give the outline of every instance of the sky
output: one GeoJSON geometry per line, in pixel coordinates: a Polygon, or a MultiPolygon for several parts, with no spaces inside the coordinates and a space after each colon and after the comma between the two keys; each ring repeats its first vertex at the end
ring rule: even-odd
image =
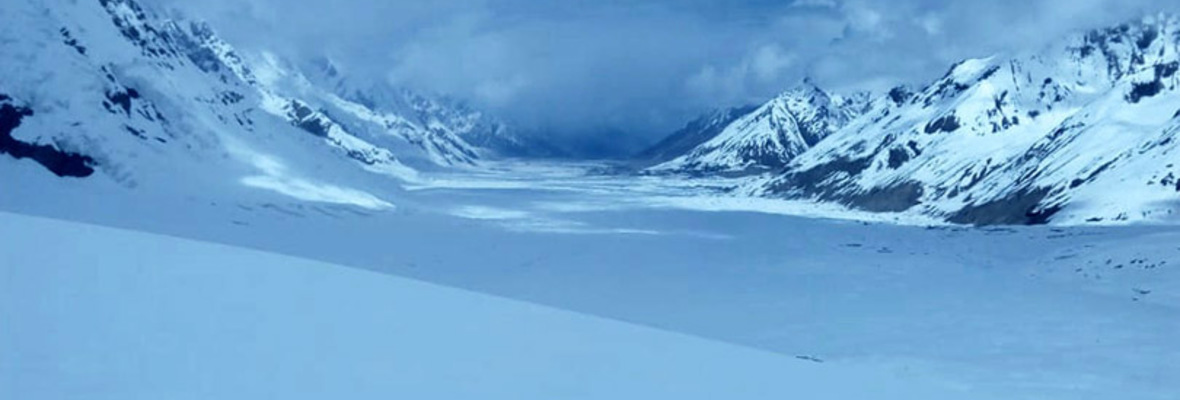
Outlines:
{"type": "Polygon", "coordinates": [[[1150,13],[1180,10],[1175,1],[1147,0],[743,0],[433,0],[212,0],[206,1],[158,0],[209,21],[234,44],[262,47],[292,57],[330,56],[350,74],[379,78],[421,92],[455,98],[490,111],[527,130],[552,135],[597,135],[610,130],[653,140],[670,133],[694,117],[716,108],[760,103],[808,78],[830,91],[881,90],[900,84],[919,84],[936,78],[957,60],[1043,46],[1074,31],[1118,23],[1150,13]]]}

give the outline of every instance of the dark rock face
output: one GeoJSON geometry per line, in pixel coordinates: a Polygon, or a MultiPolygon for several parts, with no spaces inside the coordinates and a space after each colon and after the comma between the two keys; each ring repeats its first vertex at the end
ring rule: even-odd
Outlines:
{"type": "Polygon", "coordinates": [[[960,123],[955,115],[949,115],[934,120],[927,124],[924,130],[926,133],[931,134],[940,132],[944,132],[948,133],[956,131],[960,128],[960,123]]]}
{"type": "Polygon", "coordinates": [[[104,107],[109,111],[113,113],[117,112],[117,110],[121,110],[125,115],[130,116],[133,99],[141,98],[137,90],[128,88],[124,90],[108,90],[105,94],[107,100],[103,102],[104,107]]]}
{"type": "Polygon", "coordinates": [[[99,0],[100,5],[106,9],[111,16],[111,19],[125,39],[142,49],[142,54],[149,57],[177,57],[177,52],[171,47],[172,36],[167,32],[161,32],[149,23],[147,15],[142,7],[134,1],[128,0],[99,0]],[[120,10],[121,5],[131,11],[131,15],[125,17],[120,10]]]}
{"type": "Polygon", "coordinates": [[[977,225],[1040,225],[1047,224],[1054,214],[1060,211],[1061,207],[1056,205],[1043,205],[1042,202],[1053,192],[1048,188],[1038,188],[1030,190],[1022,190],[1005,198],[981,204],[966,207],[947,218],[951,223],[977,225]]]}
{"type": "Polygon", "coordinates": [[[181,30],[179,26],[173,26],[174,35],[180,49],[186,56],[196,67],[204,72],[213,74],[221,72],[223,68],[223,64],[216,54],[209,48],[201,45],[199,40],[210,38],[214,36],[212,28],[205,24],[201,24],[193,22],[189,24],[189,31],[191,35],[187,34],[181,30]]]}
{"type": "Polygon", "coordinates": [[[858,191],[848,191],[831,182],[862,173],[872,165],[873,156],[860,159],[841,159],[804,170],[790,173],[775,185],[771,187],[771,191],[795,198],[811,198],[838,203],[854,208],[874,212],[899,212],[908,210],[920,204],[920,200],[925,191],[919,182],[903,182],[881,187],[858,191]]]}
{"type": "Polygon", "coordinates": [[[888,167],[891,169],[896,169],[903,165],[904,163],[909,161],[911,158],[910,154],[904,149],[899,148],[895,148],[890,150],[888,160],[888,167]]]}
{"type": "Polygon", "coordinates": [[[1093,181],[1096,177],[1110,168],[1118,159],[1114,159],[1102,165],[1089,174],[1087,177],[1074,179],[1069,186],[1071,189],[1079,187],[1089,182],[1093,181]]]}
{"type": "Polygon", "coordinates": [[[987,80],[999,70],[999,66],[993,66],[984,71],[981,75],[968,82],[959,82],[954,79],[954,73],[964,62],[960,62],[951,67],[945,75],[939,81],[927,88],[926,93],[921,99],[923,104],[928,108],[941,100],[954,97],[969,89],[974,82],[987,80]]]}
{"type": "Polygon", "coordinates": [[[888,96],[895,106],[900,106],[907,102],[915,96],[911,91],[904,87],[895,87],[889,91],[888,96]]]}
{"type": "Polygon", "coordinates": [[[922,185],[916,182],[905,182],[895,185],[873,189],[869,191],[848,196],[844,203],[849,206],[871,212],[900,212],[908,210],[918,205],[924,192],[922,185]]]}
{"type": "Polygon", "coordinates": [[[87,48],[81,44],[75,37],[73,37],[69,30],[63,27],[59,31],[62,37],[63,44],[64,44],[72,48],[81,55],[84,56],[87,54],[87,48]]]}
{"type": "Polygon", "coordinates": [[[1131,91],[1127,96],[1127,100],[1132,103],[1139,103],[1142,99],[1152,97],[1160,93],[1164,88],[1163,83],[1158,80],[1144,83],[1134,83],[1131,91]]]}
{"type": "Polygon", "coordinates": [[[1176,74],[1180,68],[1180,62],[1169,62],[1171,63],[1162,64],[1154,66],[1155,73],[1158,79],[1165,79],[1170,78],[1176,74]]]}
{"type": "MultiPolygon", "coordinates": [[[[88,177],[94,173],[94,160],[88,156],[59,150],[53,146],[27,143],[13,138],[11,134],[21,123],[24,118],[33,116],[34,112],[28,108],[15,106],[6,103],[0,105],[0,154],[7,154],[17,159],[29,158],[37,162],[59,177],[88,177]]],[[[11,100],[8,96],[0,95],[0,101],[6,101],[11,100]]]]}
{"type": "Polygon", "coordinates": [[[297,101],[290,102],[290,110],[289,115],[293,119],[295,126],[318,137],[327,137],[332,126],[331,122],[318,117],[315,110],[312,109],[307,105],[297,101]]]}
{"type": "Polygon", "coordinates": [[[770,188],[773,192],[795,198],[814,198],[823,201],[843,204],[856,209],[878,212],[894,212],[908,210],[919,204],[924,192],[922,185],[915,182],[906,182],[864,191],[855,191],[841,190],[841,185],[831,183],[866,171],[873,161],[873,157],[850,159],[841,158],[829,163],[819,165],[811,169],[791,172],[770,188]]]}
{"type": "Polygon", "coordinates": [[[843,176],[853,176],[862,172],[868,168],[872,162],[871,158],[851,159],[841,158],[809,169],[790,172],[778,182],[770,187],[771,192],[786,194],[793,197],[808,197],[817,196],[823,198],[826,193],[830,193],[831,189],[825,189],[823,182],[843,176]]]}
{"type": "Polygon", "coordinates": [[[1167,88],[1163,80],[1173,77],[1180,68],[1180,63],[1174,62],[1157,65],[1154,66],[1154,80],[1147,82],[1137,82],[1133,83],[1131,92],[1127,94],[1126,98],[1129,103],[1137,103],[1146,98],[1152,97],[1157,95],[1167,88]]]}

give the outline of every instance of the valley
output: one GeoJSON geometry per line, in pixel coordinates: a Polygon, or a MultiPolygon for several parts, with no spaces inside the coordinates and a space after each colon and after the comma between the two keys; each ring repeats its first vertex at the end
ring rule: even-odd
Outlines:
{"type": "Polygon", "coordinates": [[[319,54],[296,57],[250,43],[233,45],[208,23],[152,2],[23,0],[0,11],[0,320],[22,322],[0,334],[0,362],[0,398],[91,398],[157,398],[181,392],[218,398],[305,397],[548,398],[762,398],[807,394],[809,398],[1175,400],[1180,366],[1180,171],[1180,17],[1163,13],[1070,35],[1045,47],[959,61],[935,80],[874,91],[831,92],[809,78],[756,105],[719,107],[632,156],[639,140],[620,130],[571,144],[553,140],[571,135],[529,129],[460,100],[401,87],[392,78],[357,73],[367,67],[319,54]],[[629,153],[617,161],[590,159],[615,152],[629,153]],[[239,376],[225,364],[253,366],[239,376]],[[424,373],[405,354],[427,360],[424,373]],[[298,390],[311,379],[322,392],[298,390]]]}

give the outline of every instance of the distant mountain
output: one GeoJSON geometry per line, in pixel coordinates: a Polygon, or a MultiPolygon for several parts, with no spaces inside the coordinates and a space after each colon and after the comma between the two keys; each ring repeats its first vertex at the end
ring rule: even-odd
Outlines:
{"type": "Polygon", "coordinates": [[[685,154],[717,136],[727,127],[736,120],[754,111],[758,106],[746,106],[717,110],[702,116],[688,124],[683,128],[636,155],[636,161],[647,166],[659,164],[672,160],[685,154]]]}
{"type": "Polygon", "coordinates": [[[401,88],[395,87],[381,80],[364,79],[350,73],[336,61],[326,57],[318,57],[306,63],[301,71],[318,87],[328,89],[333,95],[368,108],[402,116],[428,131],[433,131],[435,135],[421,135],[413,140],[422,143],[436,141],[429,145],[440,153],[478,153],[480,157],[500,158],[505,157],[551,157],[559,155],[552,145],[540,139],[517,130],[504,121],[472,108],[463,102],[443,97],[430,97],[401,88]],[[438,142],[442,137],[448,140],[438,142]]]}
{"type": "Polygon", "coordinates": [[[654,172],[695,172],[756,173],[780,169],[818,143],[846,125],[865,111],[867,95],[847,97],[832,96],[807,81],[798,87],[784,93],[749,113],[734,120],[721,128],[720,124],[711,127],[710,132],[720,128],[720,132],[678,156],[649,169],[654,172]]]}

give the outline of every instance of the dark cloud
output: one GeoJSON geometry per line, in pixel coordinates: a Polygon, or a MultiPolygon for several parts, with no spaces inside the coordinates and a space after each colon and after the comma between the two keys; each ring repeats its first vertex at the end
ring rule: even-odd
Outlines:
{"type": "Polygon", "coordinates": [[[661,0],[642,2],[626,0],[454,0],[430,1],[342,0],[224,0],[201,2],[161,0],[213,21],[232,40],[301,57],[329,54],[355,73],[377,76],[418,90],[449,95],[492,109],[526,126],[558,134],[586,134],[621,129],[643,135],[663,134],[709,108],[763,101],[808,76],[825,86],[845,90],[882,87],[931,79],[959,59],[1040,46],[1075,30],[1115,23],[1153,12],[1177,10],[1174,0],[1005,0],[985,1],[899,0],[803,0],[793,1],[661,0]]]}

